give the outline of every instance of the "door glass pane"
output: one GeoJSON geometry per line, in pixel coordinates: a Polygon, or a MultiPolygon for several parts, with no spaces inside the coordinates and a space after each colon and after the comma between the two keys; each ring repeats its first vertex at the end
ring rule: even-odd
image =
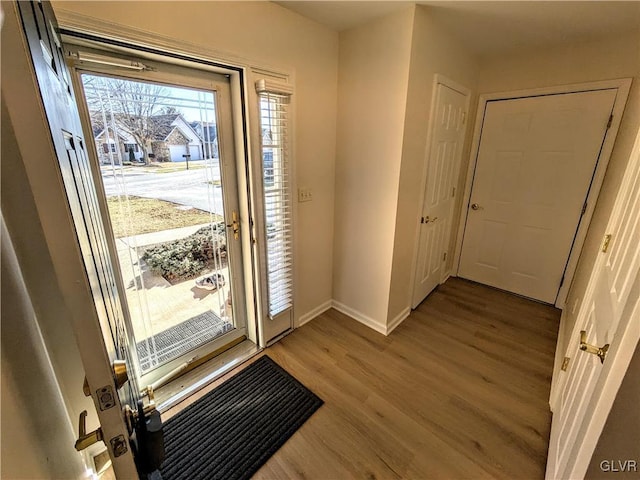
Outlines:
{"type": "Polygon", "coordinates": [[[140,373],[145,374],[216,339],[222,340],[238,327],[232,311],[230,259],[228,255],[223,189],[218,143],[217,100],[215,92],[85,73],[81,76],[90,117],[92,130],[130,316],[135,338],[140,373]]]}

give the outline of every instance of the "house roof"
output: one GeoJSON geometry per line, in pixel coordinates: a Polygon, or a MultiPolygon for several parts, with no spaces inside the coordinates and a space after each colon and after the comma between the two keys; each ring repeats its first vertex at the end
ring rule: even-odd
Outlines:
{"type": "Polygon", "coordinates": [[[190,125],[198,135],[204,142],[212,142],[216,140],[217,136],[217,125],[209,122],[195,121],[190,123],[190,125]]]}
{"type": "MultiPolygon", "coordinates": [[[[201,137],[198,131],[194,129],[193,124],[188,123],[181,114],[166,114],[162,115],[156,115],[148,118],[149,125],[153,133],[152,140],[159,141],[166,141],[171,132],[177,128],[186,138],[192,141],[201,137]],[[179,118],[183,122],[178,122],[179,118]]],[[[104,131],[104,124],[100,117],[92,115],[92,129],[95,140],[102,135],[104,131]]],[[[122,118],[124,114],[114,114],[116,121],[122,118]]],[[[215,131],[215,124],[213,127],[215,131]]]]}

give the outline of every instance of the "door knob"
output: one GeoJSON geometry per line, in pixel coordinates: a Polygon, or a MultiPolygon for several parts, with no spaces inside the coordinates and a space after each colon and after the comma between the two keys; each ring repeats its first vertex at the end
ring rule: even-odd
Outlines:
{"type": "Polygon", "coordinates": [[[421,223],[426,224],[431,222],[432,223],[438,220],[438,217],[435,217],[431,219],[429,216],[425,216],[427,217],[422,217],[421,222],[421,223]]]}
{"type": "Polygon", "coordinates": [[[477,203],[473,203],[471,206],[472,209],[475,210],[479,210],[484,208],[482,207],[478,204],[477,203]]]}
{"type": "Polygon", "coordinates": [[[99,441],[103,440],[103,436],[102,431],[100,427],[97,429],[87,434],[86,431],[86,421],[87,411],[85,410],[80,413],[79,422],[79,437],[75,444],[75,449],[78,451],[84,450],[91,445],[99,441]]]}
{"type": "Polygon", "coordinates": [[[587,334],[584,330],[580,332],[580,350],[593,354],[597,355],[601,362],[603,363],[609,348],[611,344],[606,344],[602,347],[599,347],[592,345],[586,343],[586,338],[587,334]]]}

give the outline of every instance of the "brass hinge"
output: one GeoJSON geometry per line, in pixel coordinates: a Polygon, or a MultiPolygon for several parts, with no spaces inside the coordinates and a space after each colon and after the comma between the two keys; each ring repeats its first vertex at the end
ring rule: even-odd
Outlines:
{"type": "Polygon", "coordinates": [[[562,286],[564,282],[565,278],[565,275],[563,274],[562,278],[561,278],[559,286],[562,286]]]}
{"type": "Polygon", "coordinates": [[[613,114],[611,114],[608,121],[607,128],[608,130],[611,126],[613,121],[613,114]]]}
{"type": "Polygon", "coordinates": [[[563,371],[567,371],[569,365],[570,359],[570,357],[564,357],[561,367],[562,372],[563,371]]]}
{"type": "Polygon", "coordinates": [[[452,189],[452,197],[455,197],[456,189],[454,186],[452,189]]]}
{"type": "Polygon", "coordinates": [[[581,212],[581,215],[582,217],[585,213],[587,208],[588,203],[586,201],[583,205],[581,212]]]}
{"type": "Polygon", "coordinates": [[[443,255],[443,261],[446,261],[447,256],[447,252],[444,252],[443,255]]]}
{"type": "Polygon", "coordinates": [[[607,252],[612,236],[611,234],[608,234],[604,237],[601,249],[602,252],[605,253],[607,252]]]}

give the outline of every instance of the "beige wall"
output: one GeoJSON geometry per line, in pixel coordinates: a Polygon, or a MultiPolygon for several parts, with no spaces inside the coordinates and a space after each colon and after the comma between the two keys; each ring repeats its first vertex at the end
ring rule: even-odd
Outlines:
{"type": "MultiPolygon", "coordinates": [[[[2,129],[1,156],[1,201],[3,216],[15,246],[15,254],[20,265],[21,273],[29,289],[29,304],[34,310],[50,362],[61,390],[68,414],[67,421],[74,424],[81,411],[85,410],[89,412],[87,423],[88,428],[97,428],[98,421],[92,400],[86,397],[82,391],[85,374],[80,355],[69,320],[71,316],[58,287],[57,279],[44,236],[21,155],[15,137],[10,118],[7,112],[3,95],[1,125],[2,129]]],[[[2,338],[4,342],[7,330],[4,329],[6,318],[3,311],[2,338]]]]}
{"type": "MultiPolygon", "coordinates": [[[[417,221],[422,207],[422,194],[421,189],[425,165],[425,153],[433,88],[434,74],[440,74],[471,90],[470,111],[466,118],[472,118],[477,102],[475,93],[478,71],[478,60],[431,18],[429,7],[417,6],[415,16],[405,126],[393,252],[393,264],[388,312],[388,321],[392,322],[397,316],[409,312],[413,285],[414,253],[419,225],[417,221]]],[[[468,132],[462,156],[461,171],[464,175],[469,156],[472,122],[468,122],[468,132]]],[[[455,239],[458,219],[457,212],[453,219],[452,246],[455,239]]],[[[458,194],[458,207],[455,212],[459,211],[462,195],[458,194]]],[[[458,192],[463,192],[462,177],[458,192]]],[[[450,263],[453,258],[452,252],[448,257],[450,263]]]]}
{"type": "Polygon", "coordinates": [[[340,34],[338,134],[336,156],[336,195],[335,206],[334,281],[333,298],[356,315],[381,328],[386,326],[398,192],[408,82],[414,7],[412,7],[340,34]]]}
{"type": "Polygon", "coordinates": [[[585,243],[563,315],[561,325],[565,334],[565,345],[561,345],[561,352],[565,350],[569,334],[575,322],[574,307],[582,299],[604,232],[623,173],[629,158],[640,122],[640,34],[628,34],[617,38],[587,42],[540,50],[517,52],[507,56],[484,59],[481,64],[478,88],[480,94],[487,93],[628,77],[634,77],[633,83],[615,145],[585,243]]]}
{"type": "Polygon", "coordinates": [[[296,272],[295,313],[296,319],[332,299],[333,229],[338,47],[338,34],[320,25],[270,2],[75,2],[53,1],[55,12],[64,10],[205,47],[220,52],[224,56],[241,59],[247,64],[269,65],[294,72],[296,84],[295,153],[295,169],[297,185],[312,189],[314,201],[298,204],[295,231],[296,251],[295,264],[296,272]]]}
{"type": "Polygon", "coordinates": [[[25,285],[13,244],[2,217],[1,259],[2,297],[1,378],[0,421],[2,432],[0,459],[2,478],[14,480],[55,479],[75,479],[84,478],[84,467],[80,456],[73,447],[75,440],[74,433],[60,388],[44,342],[37,316],[25,285]]]}

